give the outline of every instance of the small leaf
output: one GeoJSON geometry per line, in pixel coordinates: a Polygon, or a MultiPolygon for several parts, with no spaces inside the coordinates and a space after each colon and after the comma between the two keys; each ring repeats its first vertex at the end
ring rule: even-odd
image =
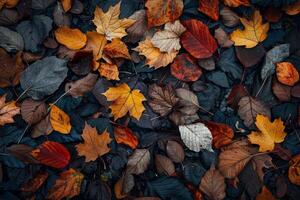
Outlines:
{"type": "Polygon", "coordinates": [[[117,143],[120,144],[124,144],[128,146],[133,149],[136,149],[138,144],[138,139],[136,135],[130,129],[126,127],[117,126],[116,128],[115,126],[114,132],[115,138],[117,143]]]}
{"type": "Polygon", "coordinates": [[[268,187],[264,186],[262,188],[261,194],[260,192],[256,197],[256,200],[276,200],[276,199],[272,194],[267,188],[268,187]]]}
{"type": "Polygon", "coordinates": [[[102,58],[103,50],[105,46],[107,43],[107,41],[104,35],[98,33],[94,31],[91,31],[86,33],[87,37],[87,44],[85,48],[85,50],[89,50],[93,51],[93,56],[96,61],[102,58]]]}
{"type": "Polygon", "coordinates": [[[288,175],[289,179],[293,184],[300,185],[300,177],[299,173],[300,167],[300,154],[299,154],[295,156],[290,160],[290,167],[289,165],[288,175]]]}
{"type": "Polygon", "coordinates": [[[227,7],[223,7],[220,11],[220,15],[225,26],[232,27],[236,26],[240,23],[240,19],[239,16],[227,7]]]}
{"type": "Polygon", "coordinates": [[[220,46],[224,48],[228,48],[232,46],[234,44],[230,39],[229,41],[229,37],[228,34],[221,28],[219,28],[215,30],[215,34],[214,37],[216,38],[219,45],[220,46]]]}
{"type": "Polygon", "coordinates": [[[119,70],[117,65],[116,64],[112,64],[106,63],[101,62],[99,67],[98,70],[101,76],[105,77],[108,80],[119,80],[119,70]]]}
{"type": "Polygon", "coordinates": [[[86,93],[91,91],[96,83],[98,78],[98,75],[90,73],[88,75],[83,78],[73,82],[66,83],[65,88],[66,93],[68,91],[70,92],[68,92],[71,96],[75,97],[79,97],[82,96],[86,93]]]}
{"type": "Polygon", "coordinates": [[[250,0],[223,0],[224,4],[231,7],[238,7],[242,5],[245,6],[250,6],[251,4],[250,5],[250,0]]]}
{"type": "Polygon", "coordinates": [[[16,106],[16,101],[14,101],[6,102],[6,94],[0,96],[0,126],[2,126],[9,123],[14,123],[14,119],[13,118],[15,115],[20,114],[20,108],[16,106]]]}
{"type": "Polygon", "coordinates": [[[33,129],[31,133],[31,137],[34,138],[44,135],[48,135],[52,133],[53,129],[53,128],[50,122],[50,116],[49,114],[37,124],[33,127],[33,129]]]}
{"type": "Polygon", "coordinates": [[[156,169],[159,174],[164,174],[170,176],[174,174],[175,172],[175,167],[173,163],[168,157],[158,154],[155,157],[155,163],[156,169]]]}
{"type": "Polygon", "coordinates": [[[86,45],[87,41],[87,36],[78,29],[73,29],[66,27],[61,27],[55,30],[55,35],[56,39],[59,43],[64,45],[68,48],[72,50],[76,50],[80,49],[86,45]]]}
{"type": "Polygon", "coordinates": [[[292,63],[288,62],[281,62],[276,64],[276,74],[279,82],[280,82],[283,84],[290,86],[294,86],[299,80],[299,74],[297,70],[292,63]]]}
{"type": "Polygon", "coordinates": [[[35,177],[23,185],[21,189],[22,192],[28,192],[35,193],[44,183],[48,177],[48,173],[46,172],[41,172],[36,175],[35,176],[35,177]]]}
{"type": "Polygon", "coordinates": [[[54,130],[59,132],[63,134],[69,134],[71,130],[72,127],[70,123],[70,118],[65,112],[55,105],[53,105],[51,106],[50,117],[50,122],[54,130]]]}
{"type": "Polygon", "coordinates": [[[166,147],[167,154],[170,159],[174,162],[176,163],[180,163],[184,161],[184,158],[185,156],[183,147],[177,142],[175,141],[168,141],[166,147]]]}
{"type": "Polygon", "coordinates": [[[136,174],[137,175],[145,172],[148,167],[148,166],[150,162],[150,154],[149,150],[145,149],[136,149],[133,153],[128,159],[127,165],[127,169],[126,167],[128,173],[136,174]]]}
{"type": "Polygon", "coordinates": [[[198,10],[211,18],[216,21],[218,20],[219,16],[219,0],[201,0],[200,2],[199,0],[199,5],[198,10]]]}
{"type": "Polygon", "coordinates": [[[47,107],[45,103],[41,101],[36,101],[31,99],[27,99],[23,101],[21,105],[21,114],[23,119],[29,124],[34,124],[40,121],[41,120],[46,116],[47,112],[47,107]]]}
{"type": "Polygon", "coordinates": [[[71,9],[72,5],[72,0],[61,0],[62,6],[65,12],[67,12],[71,9]]]}

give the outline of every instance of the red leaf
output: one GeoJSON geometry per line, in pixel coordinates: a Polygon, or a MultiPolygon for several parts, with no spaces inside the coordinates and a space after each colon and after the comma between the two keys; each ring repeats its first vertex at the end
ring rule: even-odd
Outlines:
{"type": "Polygon", "coordinates": [[[210,33],[208,27],[200,21],[195,19],[192,19],[184,21],[182,23],[185,27],[188,30],[182,34],[181,38],[181,42],[184,48],[193,56],[198,59],[211,57],[216,50],[217,49],[217,45],[216,41],[210,33]]]}
{"type": "Polygon", "coordinates": [[[64,168],[69,163],[70,159],[70,155],[69,151],[61,144],[56,142],[49,141],[47,141],[38,146],[38,148],[32,151],[31,154],[34,157],[38,160],[43,164],[54,168],[64,168]]]}
{"type": "Polygon", "coordinates": [[[138,144],[138,140],[136,136],[134,134],[129,128],[117,126],[114,130],[114,132],[115,138],[117,143],[119,144],[121,143],[126,145],[132,148],[132,149],[136,149],[136,148],[138,144]]]}
{"type": "Polygon", "coordinates": [[[219,0],[200,0],[198,10],[203,13],[210,17],[211,18],[216,21],[219,19],[219,0]]]}
{"type": "Polygon", "coordinates": [[[185,81],[194,81],[198,80],[201,75],[202,75],[202,71],[198,66],[195,61],[193,57],[186,53],[184,53],[179,55],[178,55],[171,66],[171,74],[180,80],[185,81]]]}

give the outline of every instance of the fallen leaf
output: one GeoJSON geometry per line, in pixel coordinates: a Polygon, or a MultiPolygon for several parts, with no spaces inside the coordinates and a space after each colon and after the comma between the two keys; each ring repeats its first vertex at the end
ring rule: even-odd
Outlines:
{"type": "Polygon", "coordinates": [[[274,95],[281,101],[289,101],[291,97],[291,94],[292,88],[286,85],[282,84],[278,81],[275,79],[273,79],[272,90],[274,95]]]}
{"type": "Polygon", "coordinates": [[[232,46],[234,44],[230,39],[229,41],[229,37],[228,34],[221,28],[219,28],[215,30],[215,34],[214,37],[216,38],[219,45],[220,46],[224,48],[228,48],[232,46]]]}
{"type": "Polygon", "coordinates": [[[122,199],[126,197],[127,195],[128,194],[123,194],[124,177],[124,176],[123,174],[120,179],[115,183],[114,188],[114,192],[117,199],[122,199]]]}
{"type": "Polygon", "coordinates": [[[25,163],[35,164],[39,164],[39,161],[34,158],[31,154],[31,153],[33,149],[32,147],[25,144],[14,144],[8,147],[7,148],[7,152],[12,155],[19,160],[25,163]]]}
{"type": "Polygon", "coordinates": [[[121,38],[127,35],[125,29],[133,25],[135,21],[136,20],[124,18],[125,19],[119,19],[121,2],[120,2],[114,6],[111,6],[106,13],[100,8],[97,6],[94,12],[94,17],[93,22],[96,26],[96,31],[101,34],[106,35],[104,36],[108,39],[106,40],[111,40],[114,38],[121,38]]]}
{"type": "Polygon", "coordinates": [[[82,96],[86,93],[91,91],[96,83],[98,78],[98,75],[90,73],[89,74],[81,79],[72,82],[66,83],[65,87],[65,91],[69,94],[74,97],[78,97],[82,96]]]}
{"type": "Polygon", "coordinates": [[[231,7],[238,7],[242,5],[243,6],[249,6],[251,5],[249,0],[223,0],[224,4],[231,7]]]}
{"type": "Polygon", "coordinates": [[[283,13],[280,8],[271,7],[267,7],[265,11],[264,9],[264,18],[268,21],[274,23],[280,22],[279,21],[281,18],[283,14],[283,13]]]}
{"type": "Polygon", "coordinates": [[[133,13],[129,18],[130,19],[135,20],[135,23],[127,29],[127,34],[128,32],[127,38],[126,36],[125,41],[132,42],[130,43],[135,43],[141,40],[145,34],[146,31],[148,31],[148,26],[146,12],[144,9],[142,9],[133,13]]]}
{"type": "Polygon", "coordinates": [[[36,159],[42,164],[55,168],[62,168],[66,167],[69,163],[71,157],[69,151],[61,144],[57,142],[50,141],[46,141],[40,145],[30,153],[36,159]]]}
{"type": "Polygon", "coordinates": [[[84,177],[84,175],[74,169],[71,168],[66,171],[60,173],[59,177],[55,182],[51,189],[50,189],[46,198],[52,200],[60,200],[64,198],[71,198],[80,194],[81,185],[84,177]]]}
{"type": "Polygon", "coordinates": [[[242,98],[248,95],[248,92],[244,85],[238,84],[233,86],[229,95],[227,98],[227,104],[231,107],[236,110],[238,108],[238,104],[241,98],[242,98]]]}
{"type": "Polygon", "coordinates": [[[22,103],[20,108],[22,117],[28,124],[33,124],[37,123],[45,117],[47,113],[47,107],[45,103],[41,101],[37,101],[30,99],[25,99],[22,103]]]}
{"type": "Polygon", "coordinates": [[[284,10],[286,14],[291,15],[296,15],[300,13],[300,0],[298,0],[292,4],[286,6],[282,9],[284,10]]]}
{"type": "Polygon", "coordinates": [[[57,131],[63,134],[69,134],[71,130],[72,127],[70,123],[70,118],[67,113],[66,113],[58,107],[55,105],[51,105],[50,117],[50,121],[51,125],[55,131],[57,131]]]}
{"type": "Polygon", "coordinates": [[[24,42],[23,38],[18,32],[12,31],[6,27],[0,26],[0,47],[4,48],[7,52],[18,51],[23,51],[24,47],[24,42]]]}
{"type": "Polygon", "coordinates": [[[116,64],[112,64],[106,63],[101,62],[99,66],[98,70],[101,76],[105,77],[108,80],[119,80],[119,73],[118,66],[116,64]]]}
{"type": "Polygon", "coordinates": [[[156,169],[159,174],[163,174],[169,176],[173,175],[175,172],[175,166],[171,160],[168,157],[158,154],[156,155],[155,156],[155,163],[156,169]]]}
{"type": "Polygon", "coordinates": [[[109,135],[108,131],[104,131],[100,136],[97,132],[96,128],[91,126],[86,123],[84,128],[83,131],[82,137],[84,141],[84,143],[79,144],[75,145],[77,151],[79,156],[85,156],[85,162],[95,161],[99,156],[100,158],[103,154],[104,155],[110,151],[110,148],[107,146],[112,140],[109,135]]]}
{"type": "Polygon", "coordinates": [[[142,93],[138,90],[137,89],[131,90],[129,86],[125,83],[123,83],[116,87],[111,87],[104,93],[103,94],[107,99],[108,101],[112,101],[112,105],[110,107],[111,110],[115,120],[124,116],[129,112],[130,116],[134,117],[135,119],[139,120],[145,108],[142,102],[147,100],[146,99],[142,93]]]}
{"type": "Polygon", "coordinates": [[[276,73],[278,81],[283,84],[290,86],[294,86],[299,80],[299,74],[297,70],[292,63],[288,62],[281,62],[276,64],[276,73]]]}
{"type": "Polygon", "coordinates": [[[258,45],[253,48],[237,47],[235,47],[236,53],[236,55],[239,60],[243,65],[245,68],[251,67],[255,65],[260,62],[263,57],[264,57],[266,53],[264,48],[262,45],[258,45]]]}
{"type": "Polygon", "coordinates": [[[52,133],[53,129],[53,128],[50,122],[50,116],[48,113],[48,115],[34,126],[31,133],[31,137],[34,138],[44,135],[48,135],[52,133]]]}
{"type": "Polygon", "coordinates": [[[135,149],[135,150],[132,155],[128,158],[127,166],[126,171],[127,169],[127,173],[131,173],[137,175],[145,172],[150,162],[150,153],[148,149],[135,149]]]}
{"type": "Polygon", "coordinates": [[[258,114],[256,117],[256,121],[255,123],[257,127],[261,132],[252,131],[250,135],[248,135],[249,140],[252,144],[256,144],[260,146],[259,149],[260,152],[272,151],[275,147],[275,143],[279,143],[283,142],[285,137],[288,133],[284,132],[285,127],[281,119],[275,119],[272,123],[267,116],[262,115],[258,114]]]}
{"type": "Polygon", "coordinates": [[[266,186],[263,186],[262,189],[261,193],[260,193],[257,195],[255,200],[276,200],[276,199],[272,194],[267,188],[266,186]]]}
{"type": "Polygon", "coordinates": [[[183,147],[177,142],[175,141],[167,141],[166,147],[166,151],[168,156],[172,161],[176,163],[180,163],[184,161],[185,156],[183,147]]]}
{"type": "Polygon", "coordinates": [[[123,58],[131,60],[131,57],[128,51],[128,49],[125,43],[120,40],[121,39],[115,38],[117,39],[112,39],[112,42],[108,44],[104,47],[104,53],[110,57],[113,58],[123,58]]]}
{"type": "Polygon", "coordinates": [[[300,185],[300,154],[299,154],[295,156],[290,160],[289,164],[290,164],[288,172],[288,175],[289,179],[293,184],[300,185]]]}
{"type": "Polygon", "coordinates": [[[182,34],[181,38],[181,42],[184,48],[193,56],[198,59],[207,58],[211,57],[216,50],[217,49],[217,45],[215,40],[212,36],[209,31],[209,28],[205,24],[198,20],[194,19],[189,19],[191,20],[186,20],[181,23],[186,27],[187,31],[182,34]]]}
{"type": "Polygon", "coordinates": [[[20,108],[16,106],[16,101],[14,101],[6,102],[6,98],[7,94],[5,94],[0,97],[0,126],[2,126],[9,123],[14,123],[14,121],[13,117],[16,115],[20,114],[20,108]]]}
{"type": "Polygon", "coordinates": [[[291,95],[295,97],[300,98],[300,83],[298,83],[298,84],[293,87],[292,86],[291,95]]]}
{"type": "Polygon", "coordinates": [[[193,151],[198,152],[201,150],[205,149],[209,151],[213,151],[212,146],[212,135],[209,129],[202,123],[194,123],[196,124],[184,125],[179,126],[179,130],[181,138],[184,143],[189,149],[193,151]]]}
{"type": "Polygon", "coordinates": [[[59,27],[59,28],[55,30],[55,37],[56,39],[59,43],[64,45],[68,48],[72,50],[78,50],[82,48],[86,45],[87,41],[87,36],[78,29],[73,29],[66,27],[59,27]]]}
{"type": "Polygon", "coordinates": [[[220,15],[223,23],[224,23],[224,25],[229,27],[233,27],[237,26],[240,22],[240,20],[239,16],[227,7],[223,7],[220,11],[220,15]]]}
{"type": "Polygon", "coordinates": [[[48,177],[48,173],[46,172],[39,172],[38,174],[34,176],[35,177],[24,184],[23,185],[21,188],[21,191],[24,192],[29,192],[34,193],[41,187],[48,177]]]}
{"type": "Polygon", "coordinates": [[[202,74],[202,71],[197,64],[195,59],[193,57],[186,53],[182,53],[175,58],[173,63],[171,65],[171,74],[178,79],[184,81],[188,82],[192,82],[198,80],[202,74]]]}
{"type": "Polygon", "coordinates": [[[216,21],[219,19],[219,0],[200,0],[198,10],[211,18],[216,21]]]}
{"type": "Polygon", "coordinates": [[[198,188],[212,200],[222,200],[224,199],[226,195],[225,190],[226,188],[225,179],[219,171],[213,166],[211,166],[211,167],[204,175],[201,180],[201,182],[198,188]]]}
{"type": "Polygon", "coordinates": [[[255,47],[258,43],[263,41],[267,38],[267,34],[269,29],[269,23],[262,24],[262,17],[259,12],[259,11],[256,10],[250,20],[243,18],[240,19],[241,23],[246,27],[242,30],[241,29],[235,30],[232,34],[231,32],[230,39],[235,42],[235,46],[244,46],[247,48],[251,48],[255,47]]]}
{"type": "Polygon", "coordinates": [[[264,173],[265,168],[267,169],[272,167],[273,168],[277,167],[273,164],[272,159],[272,157],[266,154],[261,154],[263,155],[258,155],[254,157],[253,158],[251,161],[252,166],[259,178],[262,183],[264,181],[264,177],[265,171],[264,173]]]}
{"type": "Polygon", "coordinates": [[[85,50],[91,50],[93,53],[94,60],[100,60],[102,58],[103,50],[105,46],[107,43],[107,41],[104,35],[98,33],[94,31],[91,31],[86,33],[87,37],[87,44],[85,48],[85,50]]]}
{"type": "Polygon", "coordinates": [[[147,8],[146,12],[147,12],[148,23],[148,27],[159,26],[164,24],[168,22],[173,22],[178,19],[181,15],[182,14],[184,5],[182,0],[166,0],[168,1],[162,0],[147,0],[145,6],[147,8]]]}
{"type": "Polygon", "coordinates": [[[133,149],[136,149],[138,144],[138,139],[136,135],[132,132],[132,130],[126,127],[125,127],[118,126],[114,128],[114,133],[115,139],[118,144],[124,144],[128,146],[133,149]]]}
{"type": "Polygon", "coordinates": [[[150,39],[147,39],[139,43],[139,46],[132,50],[138,51],[140,55],[142,55],[146,57],[146,63],[151,67],[155,67],[153,68],[157,69],[161,67],[164,67],[173,62],[174,58],[177,56],[178,52],[179,51],[173,51],[169,53],[167,52],[162,52],[157,48],[154,46],[150,39]]]}
{"type": "Polygon", "coordinates": [[[72,7],[72,0],[61,0],[61,3],[63,8],[65,12],[68,12],[72,7]]]}

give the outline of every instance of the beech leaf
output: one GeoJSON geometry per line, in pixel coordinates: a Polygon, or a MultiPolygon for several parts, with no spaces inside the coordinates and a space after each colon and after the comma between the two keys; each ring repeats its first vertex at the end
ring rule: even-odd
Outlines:
{"type": "Polygon", "coordinates": [[[147,169],[150,162],[150,154],[149,150],[145,149],[136,149],[130,157],[128,158],[127,167],[126,169],[128,173],[136,174],[137,175],[142,173],[147,169]]]}

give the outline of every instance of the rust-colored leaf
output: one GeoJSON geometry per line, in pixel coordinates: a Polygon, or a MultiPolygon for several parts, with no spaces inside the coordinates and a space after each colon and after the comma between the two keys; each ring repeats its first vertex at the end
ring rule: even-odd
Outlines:
{"type": "Polygon", "coordinates": [[[219,0],[200,0],[198,10],[203,13],[210,17],[211,18],[216,21],[219,19],[219,0]]]}
{"type": "Polygon", "coordinates": [[[18,114],[20,114],[20,108],[16,106],[16,101],[14,101],[6,102],[6,94],[5,94],[0,97],[0,126],[2,126],[9,123],[14,123],[14,121],[13,117],[18,114]]]}
{"type": "Polygon", "coordinates": [[[34,178],[30,180],[22,186],[21,191],[25,192],[29,192],[33,193],[37,191],[46,180],[48,177],[48,173],[46,172],[41,172],[37,174],[34,178]]]}
{"type": "Polygon", "coordinates": [[[290,166],[288,171],[288,175],[289,179],[293,184],[300,185],[300,154],[299,154],[295,156],[290,160],[290,166]]]}
{"type": "Polygon", "coordinates": [[[119,73],[118,66],[116,64],[112,64],[106,63],[101,62],[99,65],[98,72],[99,70],[100,75],[104,77],[108,80],[119,80],[119,73]]]}
{"type": "Polygon", "coordinates": [[[104,53],[110,57],[113,58],[120,58],[131,59],[131,56],[129,54],[128,49],[125,43],[120,40],[121,39],[115,38],[117,39],[113,39],[111,43],[107,44],[104,48],[104,53]]]}
{"type": "Polygon", "coordinates": [[[115,138],[117,143],[120,144],[124,144],[128,146],[133,149],[137,149],[136,148],[138,144],[138,139],[136,135],[131,131],[132,130],[126,127],[122,127],[118,126],[116,128],[115,126],[114,132],[115,138]]]}
{"type": "Polygon", "coordinates": [[[283,84],[290,86],[294,86],[299,80],[299,73],[293,64],[289,62],[281,62],[276,64],[276,74],[279,82],[280,82],[283,84]]]}

